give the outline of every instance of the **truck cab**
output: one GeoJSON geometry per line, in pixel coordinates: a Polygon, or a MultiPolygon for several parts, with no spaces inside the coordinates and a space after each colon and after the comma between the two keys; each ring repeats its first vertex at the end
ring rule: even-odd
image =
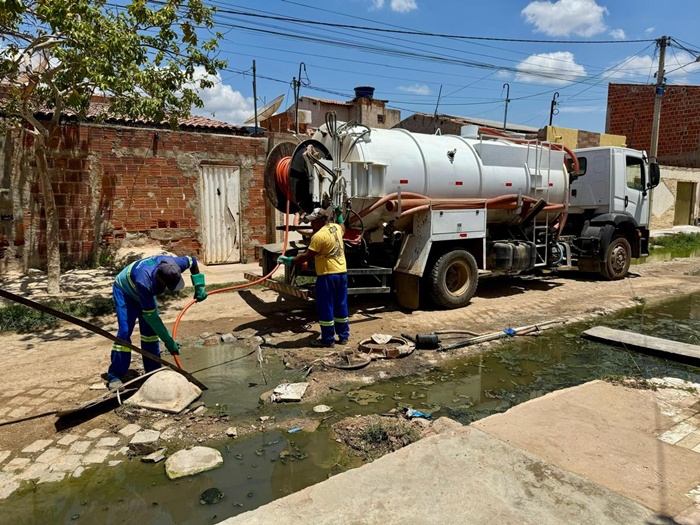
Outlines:
{"type": "Polygon", "coordinates": [[[651,197],[650,190],[659,184],[659,171],[657,163],[649,163],[645,152],[622,147],[593,147],[574,150],[579,162],[579,170],[572,174],[568,223],[564,233],[572,237],[573,254],[581,271],[599,272],[609,279],[619,279],[626,275],[631,259],[648,255],[648,247],[651,197]]]}

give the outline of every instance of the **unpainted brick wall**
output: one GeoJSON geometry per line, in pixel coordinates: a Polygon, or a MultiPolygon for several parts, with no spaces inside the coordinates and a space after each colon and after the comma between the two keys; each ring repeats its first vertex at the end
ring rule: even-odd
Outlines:
{"type": "MultiPolygon", "coordinates": [[[[700,86],[666,86],[662,99],[658,149],[658,163],[670,166],[700,168],[700,86]]],[[[651,148],[651,137],[655,91],[655,86],[649,85],[609,84],[606,129],[607,133],[626,135],[629,147],[649,152],[651,148]]]]}
{"type": "MultiPolygon", "coordinates": [[[[268,139],[183,131],[90,125],[71,125],[62,129],[61,136],[53,141],[59,152],[49,161],[60,226],[62,262],[69,266],[94,260],[101,250],[108,250],[129,239],[149,239],[160,243],[164,249],[179,255],[202,256],[199,214],[200,166],[205,163],[240,167],[241,183],[242,261],[253,260],[256,245],[266,242],[266,198],[264,194],[263,174],[268,139]]],[[[14,217],[15,229],[13,244],[32,253],[26,266],[42,266],[46,254],[45,223],[40,186],[33,172],[35,168],[29,161],[28,189],[31,202],[14,217]]],[[[31,143],[25,140],[23,154],[31,159],[31,143]]],[[[0,245],[8,243],[7,237],[0,236],[0,245]]]]}

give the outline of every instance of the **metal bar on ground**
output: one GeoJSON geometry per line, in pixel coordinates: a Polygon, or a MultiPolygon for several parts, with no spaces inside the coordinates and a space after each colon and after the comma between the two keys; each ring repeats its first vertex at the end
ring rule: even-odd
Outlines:
{"type": "Polygon", "coordinates": [[[609,344],[620,345],[636,349],[648,353],[659,354],[664,357],[677,359],[680,357],[692,361],[696,364],[700,363],[700,346],[665,339],[632,332],[614,329],[602,326],[596,326],[582,332],[582,337],[589,339],[604,342],[609,344]]]}
{"type": "Polygon", "coordinates": [[[75,317],[47,306],[4,290],[0,288],[0,296],[23,305],[53,316],[81,327],[91,332],[104,337],[130,349],[145,357],[157,362],[174,370],[184,376],[191,382],[203,390],[209,389],[191,374],[173,364],[113,335],[107,331],[75,317]]]}

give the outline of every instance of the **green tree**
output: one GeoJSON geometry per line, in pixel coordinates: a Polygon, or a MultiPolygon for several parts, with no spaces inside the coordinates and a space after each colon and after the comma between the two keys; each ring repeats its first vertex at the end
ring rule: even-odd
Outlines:
{"type": "MultiPolygon", "coordinates": [[[[173,127],[179,119],[188,116],[192,106],[202,107],[197,89],[212,87],[212,79],[196,75],[199,67],[212,77],[227,64],[217,58],[218,45],[221,35],[213,32],[213,11],[200,0],[132,0],[117,6],[104,0],[0,0],[0,94],[6,123],[16,127],[23,126],[33,137],[32,145],[43,197],[47,229],[48,292],[58,294],[60,273],[59,224],[48,162],[60,128],[62,115],[69,111],[81,120],[89,109],[91,95],[98,94],[110,97],[106,113],[127,118],[143,118],[156,121],[168,120],[173,127]],[[50,121],[34,118],[38,107],[53,113],[50,121]]],[[[107,115],[96,115],[98,121],[107,115]]]]}

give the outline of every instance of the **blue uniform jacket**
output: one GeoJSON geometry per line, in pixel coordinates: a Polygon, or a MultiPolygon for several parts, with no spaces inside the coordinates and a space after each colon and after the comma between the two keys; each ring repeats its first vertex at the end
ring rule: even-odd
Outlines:
{"type": "Polygon", "coordinates": [[[115,279],[115,285],[127,295],[140,303],[143,312],[148,313],[156,310],[156,303],[155,296],[165,293],[165,287],[158,282],[156,275],[159,263],[164,260],[173,260],[183,272],[193,267],[197,267],[197,262],[195,258],[187,256],[181,257],[155,256],[134,262],[122,270],[115,279]]]}

